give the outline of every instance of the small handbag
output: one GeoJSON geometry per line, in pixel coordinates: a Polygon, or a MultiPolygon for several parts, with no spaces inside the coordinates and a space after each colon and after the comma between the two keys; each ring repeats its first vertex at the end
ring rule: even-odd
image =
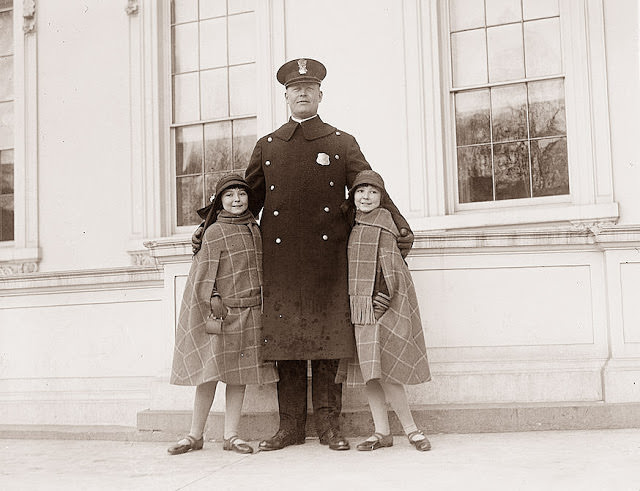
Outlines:
{"type": "Polygon", "coordinates": [[[215,292],[213,292],[210,299],[210,304],[211,310],[207,318],[205,325],[205,332],[208,334],[222,334],[223,330],[223,325],[224,317],[218,317],[214,314],[213,299],[215,297],[221,298],[219,294],[215,292]]]}

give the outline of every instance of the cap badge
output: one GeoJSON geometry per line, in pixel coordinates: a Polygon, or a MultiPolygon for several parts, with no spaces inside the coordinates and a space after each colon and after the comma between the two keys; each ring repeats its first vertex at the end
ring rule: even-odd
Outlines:
{"type": "Polygon", "coordinates": [[[298,59],[297,62],[299,67],[298,72],[299,70],[299,74],[303,75],[307,73],[307,60],[305,59],[298,59]]]}

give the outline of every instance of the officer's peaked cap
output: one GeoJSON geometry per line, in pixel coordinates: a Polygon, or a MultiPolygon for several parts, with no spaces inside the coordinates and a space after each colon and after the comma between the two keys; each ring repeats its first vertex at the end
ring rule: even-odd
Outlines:
{"type": "Polygon", "coordinates": [[[289,61],[280,67],[276,75],[277,80],[286,87],[292,84],[300,82],[312,82],[320,84],[326,75],[326,68],[321,62],[308,58],[301,58],[289,61]]]}

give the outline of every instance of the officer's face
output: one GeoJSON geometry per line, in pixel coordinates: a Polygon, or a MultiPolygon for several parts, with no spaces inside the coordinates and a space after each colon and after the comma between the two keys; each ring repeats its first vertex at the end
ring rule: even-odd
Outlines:
{"type": "Polygon", "coordinates": [[[302,82],[290,85],[286,89],[285,98],[293,116],[299,119],[303,119],[308,118],[317,114],[318,106],[322,99],[322,92],[319,84],[310,82],[302,82]]]}
{"type": "Polygon", "coordinates": [[[381,192],[377,187],[370,185],[360,185],[354,192],[354,202],[357,210],[364,212],[368,212],[374,210],[380,205],[381,199],[381,192]]]}
{"type": "Polygon", "coordinates": [[[236,188],[231,188],[224,190],[221,199],[224,210],[236,215],[240,215],[246,211],[248,207],[248,193],[244,188],[238,187],[236,188]]]}

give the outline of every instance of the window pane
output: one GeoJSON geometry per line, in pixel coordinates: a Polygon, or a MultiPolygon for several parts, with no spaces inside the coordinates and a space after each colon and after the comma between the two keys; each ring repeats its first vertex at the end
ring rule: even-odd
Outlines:
{"type": "Polygon", "coordinates": [[[195,125],[181,128],[176,128],[175,132],[176,150],[176,176],[180,175],[201,173],[203,169],[202,164],[202,159],[203,153],[202,148],[203,144],[202,139],[202,125],[195,125]]]}
{"type": "Polygon", "coordinates": [[[248,165],[251,155],[257,139],[256,118],[235,120],[233,126],[233,165],[234,169],[245,169],[248,165]]]}
{"type": "Polygon", "coordinates": [[[178,23],[198,20],[197,19],[197,10],[198,0],[172,0],[173,7],[172,12],[172,23],[178,23]]]}
{"type": "Polygon", "coordinates": [[[13,82],[14,84],[13,69],[13,56],[8,56],[6,57],[0,58],[0,101],[5,101],[14,98],[14,89],[13,82]]]}
{"type": "Polygon", "coordinates": [[[477,146],[458,148],[457,152],[458,162],[458,180],[459,202],[463,203],[487,201],[493,200],[493,184],[491,158],[491,150],[490,145],[477,146]]]}
{"type": "Polygon", "coordinates": [[[227,66],[227,45],[226,18],[218,18],[200,22],[200,68],[203,69],[227,66]]]}
{"type": "Polygon", "coordinates": [[[197,70],[198,66],[198,24],[193,23],[175,26],[172,30],[173,40],[173,73],[180,73],[197,70]]]}
{"type": "Polygon", "coordinates": [[[519,139],[526,139],[528,134],[527,129],[527,96],[525,84],[517,84],[514,85],[491,88],[491,99],[493,123],[493,141],[497,142],[514,140],[519,139]]]}
{"type": "Polygon", "coordinates": [[[484,6],[484,0],[451,0],[450,5],[450,21],[451,31],[484,27],[485,23],[484,6]]]}
{"type": "Polygon", "coordinates": [[[561,44],[559,18],[548,19],[530,22],[526,22],[524,25],[526,64],[526,71],[527,77],[534,77],[558,74],[562,72],[561,44]]]}
{"type": "Polygon", "coordinates": [[[233,14],[241,12],[251,11],[255,11],[255,0],[228,0],[229,10],[229,14],[233,14]]]}
{"type": "Polygon", "coordinates": [[[477,29],[477,30],[455,33],[451,35],[453,78],[453,86],[458,87],[487,83],[487,61],[485,37],[485,29],[477,29]]]}
{"type": "MultiPolygon", "coordinates": [[[[0,194],[4,195],[13,194],[14,192],[14,166],[12,157],[10,162],[4,162],[0,163],[0,194]]],[[[7,159],[4,154],[12,154],[12,151],[3,151],[5,152],[0,152],[0,156],[3,160],[7,159]]]]}
{"type": "Polygon", "coordinates": [[[8,11],[0,13],[0,56],[12,54],[14,50],[13,35],[13,11],[8,11]]]}
{"type": "Polygon", "coordinates": [[[564,84],[562,79],[533,82],[529,83],[529,112],[531,137],[552,136],[566,135],[565,103],[564,94],[564,84]]]}
{"type": "Polygon", "coordinates": [[[225,117],[229,116],[227,72],[226,67],[221,69],[209,70],[201,72],[201,84],[202,90],[201,107],[203,119],[212,119],[225,117]]]}
{"type": "Polygon", "coordinates": [[[14,239],[14,202],[13,195],[0,195],[0,241],[9,241],[14,239]]]}
{"type": "Polygon", "coordinates": [[[205,19],[207,18],[225,16],[226,14],[226,0],[208,0],[204,1],[200,1],[200,19],[205,19]]]}
{"type": "Polygon", "coordinates": [[[487,29],[488,43],[489,73],[489,80],[492,82],[520,79],[524,77],[524,67],[522,37],[522,29],[521,24],[515,24],[496,27],[487,29]]]}
{"type": "Polygon", "coordinates": [[[480,143],[485,143],[490,142],[490,116],[489,89],[487,89],[456,93],[455,98],[456,132],[456,141],[458,146],[480,143]]]}
{"type": "Polygon", "coordinates": [[[176,183],[177,219],[177,226],[192,225],[199,224],[201,220],[196,211],[204,205],[203,190],[203,176],[182,177],[178,177],[176,183]]]}
{"type": "Polygon", "coordinates": [[[179,123],[199,120],[199,94],[198,73],[182,74],[174,76],[174,122],[179,123]]]}
{"type": "Polygon", "coordinates": [[[230,100],[230,110],[231,116],[244,115],[255,113],[256,103],[256,85],[255,64],[248,64],[229,68],[230,100]]]}
{"type": "Polygon", "coordinates": [[[514,142],[494,145],[494,165],[496,196],[496,200],[527,198],[531,196],[529,170],[529,161],[528,146],[527,142],[514,142]]]}
{"type": "Polygon", "coordinates": [[[14,115],[13,102],[0,103],[0,149],[9,149],[14,148],[14,115]]]}
{"type": "Polygon", "coordinates": [[[232,134],[230,121],[224,121],[224,122],[205,124],[205,168],[207,173],[232,169],[232,134]]]}
{"type": "Polygon", "coordinates": [[[523,7],[524,19],[526,20],[545,17],[550,17],[559,15],[558,0],[523,0],[523,7]]]}
{"type": "Polygon", "coordinates": [[[519,22],[522,18],[520,0],[486,0],[486,9],[487,25],[494,25],[515,22],[519,22]]]}
{"type": "Polygon", "coordinates": [[[252,62],[256,59],[256,25],[254,13],[246,13],[229,17],[229,64],[236,64],[252,62]]]}
{"type": "Polygon", "coordinates": [[[551,196],[569,194],[569,183],[566,138],[556,138],[552,139],[531,140],[532,175],[533,179],[533,196],[551,196]]]}

